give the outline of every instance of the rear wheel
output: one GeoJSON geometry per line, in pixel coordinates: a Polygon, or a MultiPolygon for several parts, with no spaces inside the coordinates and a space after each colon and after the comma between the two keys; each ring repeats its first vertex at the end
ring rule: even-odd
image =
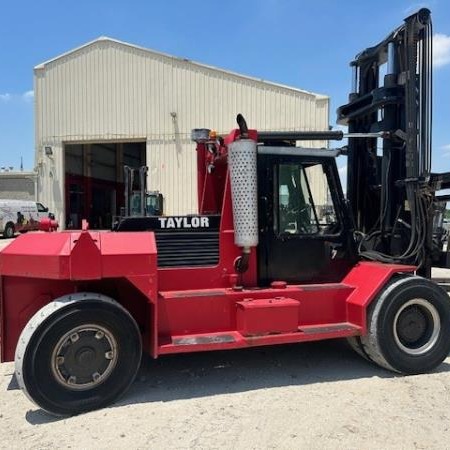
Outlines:
{"type": "Polygon", "coordinates": [[[56,415],[72,415],[106,406],[111,403],[125,391],[133,381],[139,368],[142,350],[140,332],[134,319],[122,306],[110,298],[99,294],[89,293],[80,293],[62,297],[47,305],[35,314],[23,331],[19,339],[15,357],[16,375],[20,386],[29,398],[46,411],[56,415]]]}
{"type": "Polygon", "coordinates": [[[385,288],[369,308],[367,320],[368,334],[360,337],[361,349],[368,358],[387,369],[406,374],[424,373],[433,369],[443,362],[450,352],[450,300],[446,292],[433,282],[416,276],[407,276],[396,279],[385,288]]]}
{"type": "Polygon", "coordinates": [[[3,235],[5,238],[9,238],[9,239],[14,237],[15,231],[14,225],[12,223],[8,223],[5,227],[4,230],[3,235]]]}

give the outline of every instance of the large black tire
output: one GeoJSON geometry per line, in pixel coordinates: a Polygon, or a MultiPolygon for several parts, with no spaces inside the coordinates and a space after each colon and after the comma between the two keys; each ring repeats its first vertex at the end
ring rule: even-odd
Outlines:
{"type": "Polygon", "coordinates": [[[450,353],[450,299],[446,292],[434,282],[417,276],[399,276],[390,283],[370,305],[367,319],[368,333],[357,341],[361,351],[368,358],[382,367],[395,372],[406,374],[416,374],[429,372],[441,364],[450,353]]]}
{"type": "Polygon", "coordinates": [[[108,297],[93,293],[77,293],[59,298],[47,305],[35,314],[24,329],[19,339],[15,357],[16,375],[19,385],[28,397],[43,409],[54,415],[64,416],[77,414],[109,405],[128,389],[135,377],[139,368],[142,353],[141,334],[137,325],[132,316],[119,303],[108,297]]]}
{"type": "Polygon", "coordinates": [[[7,223],[4,229],[3,234],[4,237],[9,239],[14,237],[15,231],[14,224],[10,223],[7,223]]]}

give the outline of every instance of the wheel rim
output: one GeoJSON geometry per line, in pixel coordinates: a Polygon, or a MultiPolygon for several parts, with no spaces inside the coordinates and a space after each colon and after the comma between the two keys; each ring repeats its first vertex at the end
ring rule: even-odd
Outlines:
{"type": "Polygon", "coordinates": [[[6,234],[8,238],[9,238],[13,237],[14,233],[13,229],[10,225],[7,229],[6,234]]]}
{"type": "Polygon", "coordinates": [[[74,390],[87,390],[97,386],[105,381],[109,376],[116,365],[118,358],[118,348],[116,340],[111,332],[107,329],[101,326],[94,324],[86,324],[72,329],[63,335],[56,345],[52,354],[52,371],[57,381],[66,388],[74,390]]]}
{"type": "Polygon", "coordinates": [[[440,316],[436,308],[428,300],[418,298],[407,301],[398,311],[395,316],[393,326],[394,337],[397,345],[406,353],[410,355],[421,355],[429,351],[436,343],[439,337],[441,326],[440,316]]]}

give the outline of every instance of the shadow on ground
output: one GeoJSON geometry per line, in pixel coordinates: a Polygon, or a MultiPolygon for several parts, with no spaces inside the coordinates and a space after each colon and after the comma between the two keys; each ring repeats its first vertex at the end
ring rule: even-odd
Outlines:
{"type": "MultiPolygon", "coordinates": [[[[127,393],[110,408],[133,404],[153,402],[169,402],[175,400],[205,397],[223,394],[244,392],[277,387],[306,385],[327,382],[334,382],[374,377],[391,378],[397,376],[366,361],[354,353],[347,345],[345,341],[337,340],[313,343],[297,344],[228,351],[173,355],[162,357],[156,361],[146,357],[143,362],[136,380],[127,393]]],[[[39,409],[26,413],[26,420],[32,424],[48,423],[60,420],[39,409]]],[[[443,363],[435,372],[450,372],[450,364],[443,363]]]]}

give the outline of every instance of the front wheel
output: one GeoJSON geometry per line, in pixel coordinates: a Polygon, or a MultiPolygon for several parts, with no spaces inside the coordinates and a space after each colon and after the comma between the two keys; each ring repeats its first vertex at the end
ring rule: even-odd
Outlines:
{"type": "Polygon", "coordinates": [[[369,307],[367,321],[368,333],[357,340],[363,354],[373,361],[386,369],[405,374],[412,374],[425,373],[437,367],[450,353],[450,299],[446,292],[435,283],[417,276],[404,276],[395,279],[385,288],[369,307]]]}
{"type": "Polygon", "coordinates": [[[16,351],[15,360],[16,375],[20,386],[27,396],[43,409],[55,415],[72,415],[107,406],[120,396],[132,383],[138,371],[142,352],[141,335],[136,323],[130,314],[118,303],[108,297],[93,293],[78,293],[62,297],[47,305],[34,315],[22,332],[16,351]]]}

